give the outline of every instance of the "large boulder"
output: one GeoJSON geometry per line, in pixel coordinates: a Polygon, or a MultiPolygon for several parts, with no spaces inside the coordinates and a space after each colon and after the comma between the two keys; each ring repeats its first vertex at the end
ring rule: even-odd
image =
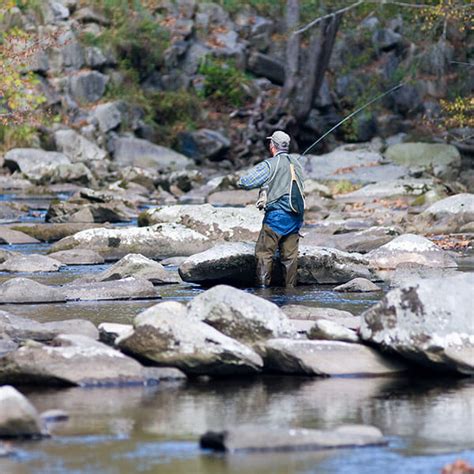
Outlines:
{"type": "Polygon", "coordinates": [[[453,145],[441,144],[417,143],[402,143],[390,146],[385,152],[386,157],[399,165],[409,168],[414,172],[419,171],[423,171],[442,179],[452,179],[458,176],[461,163],[461,157],[459,151],[453,145]]]}
{"type": "Polygon", "coordinates": [[[57,149],[69,158],[73,162],[84,162],[96,160],[102,160],[107,156],[107,152],[98,147],[97,145],[81,135],[74,130],[70,129],[66,129],[64,130],[59,130],[54,133],[54,137],[57,149]]]}
{"type": "Polygon", "coordinates": [[[127,137],[119,137],[114,142],[114,161],[121,166],[132,166],[142,168],[148,168],[161,171],[172,170],[180,170],[192,164],[192,160],[168,148],[154,144],[146,140],[142,139],[127,137]]]}
{"type": "Polygon", "coordinates": [[[97,252],[108,260],[117,260],[130,253],[137,253],[151,258],[189,255],[206,250],[212,245],[209,239],[205,236],[182,225],[176,224],[159,224],[154,226],[142,228],[130,228],[112,229],[100,228],[85,230],[56,242],[51,248],[51,252],[80,248],[86,248],[97,252]]]}
{"type": "MultiPolygon", "coordinates": [[[[185,281],[209,285],[219,282],[231,282],[235,284],[252,286],[255,282],[255,248],[254,244],[239,242],[216,245],[211,249],[200,254],[192,255],[179,266],[180,277],[185,281]]],[[[298,284],[323,284],[344,283],[354,278],[359,277],[373,279],[374,275],[368,267],[368,260],[357,254],[351,254],[330,248],[301,246],[299,250],[298,263],[298,284]]],[[[275,264],[274,281],[279,281],[279,266],[275,264]]]]}
{"type": "Polygon", "coordinates": [[[228,337],[201,321],[188,315],[186,307],[176,302],[166,302],[154,306],[144,311],[135,318],[133,333],[116,341],[119,347],[126,352],[163,366],[171,366],[176,367],[188,374],[217,375],[234,375],[249,374],[259,372],[263,365],[261,358],[252,349],[233,339],[228,337]]]}
{"type": "Polygon", "coordinates": [[[0,227],[0,244],[5,244],[9,245],[14,244],[35,244],[40,242],[38,240],[23,232],[6,227],[0,227]]]}
{"type": "Polygon", "coordinates": [[[473,225],[474,219],[474,194],[463,193],[446,198],[433,204],[419,215],[415,223],[416,227],[421,231],[428,231],[432,233],[449,233],[462,232],[464,226],[473,225]]]}
{"type": "Polygon", "coordinates": [[[196,296],[189,304],[189,316],[194,317],[208,324],[224,334],[245,343],[251,343],[272,338],[289,337],[295,337],[296,333],[287,317],[278,306],[264,299],[229,286],[218,285],[196,296]]]}
{"type": "Polygon", "coordinates": [[[86,249],[73,249],[69,250],[61,251],[50,254],[50,258],[54,259],[66,265],[83,265],[104,264],[104,258],[96,252],[86,249]]]}
{"type": "Polygon", "coordinates": [[[56,288],[50,287],[26,278],[13,278],[0,284],[0,304],[17,303],[50,303],[65,302],[66,300],[62,291],[56,288]]]}
{"type": "Polygon", "coordinates": [[[326,430],[270,428],[255,426],[246,426],[233,428],[220,432],[207,432],[200,439],[200,448],[233,453],[250,452],[288,452],[315,451],[333,449],[341,449],[380,446],[388,444],[379,430],[373,426],[359,425],[344,425],[334,429],[326,430]]]}
{"type": "Polygon", "coordinates": [[[41,437],[44,433],[42,423],[38,412],[25,396],[9,385],[5,385],[0,388],[0,438],[34,438],[41,437]]]}
{"type": "Polygon", "coordinates": [[[342,197],[344,201],[357,200],[369,200],[386,198],[404,196],[419,196],[433,189],[434,187],[433,181],[428,179],[396,179],[398,180],[385,181],[368,184],[357,190],[343,195],[342,197]]]}
{"type": "Polygon", "coordinates": [[[220,133],[214,130],[206,129],[201,129],[196,131],[184,133],[180,135],[180,149],[186,156],[190,157],[198,162],[201,162],[206,159],[213,161],[218,161],[224,158],[225,154],[230,147],[230,140],[220,133]]]}
{"type": "Polygon", "coordinates": [[[110,201],[112,202],[86,204],[71,202],[52,202],[45,217],[46,222],[51,223],[104,223],[129,222],[138,214],[135,209],[128,206],[121,201],[110,201]]]}
{"type": "Polygon", "coordinates": [[[135,360],[108,346],[86,336],[76,335],[60,335],[55,338],[52,345],[46,345],[31,341],[15,351],[9,353],[0,359],[0,382],[5,382],[17,384],[100,386],[143,384],[147,382],[146,373],[141,365],[135,360]]]}
{"type": "Polygon", "coordinates": [[[382,181],[392,181],[409,175],[409,168],[395,164],[385,163],[381,154],[375,151],[371,150],[369,146],[362,146],[344,145],[327,154],[321,155],[306,155],[304,159],[305,168],[308,178],[323,180],[347,180],[351,182],[365,184],[374,183],[382,181]]]}
{"type": "Polygon", "coordinates": [[[298,375],[343,376],[374,376],[395,374],[406,370],[406,366],[382,355],[373,349],[361,344],[333,341],[274,339],[266,342],[262,350],[266,369],[282,373],[298,375]]]}
{"type": "Polygon", "coordinates": [[[0,265],[0,272],[22,272],[26,273],[45,272],[55,272],[65,265],[58,260],[42,255],[29,254],[31,255],[22,255],[10,257],[0,265]]]}
{"type": "Polygon", "coordinates": [[[240,241],[245,240],[256,240],[260,231],[263,214],[257,210],[253,205],[245,208],[236,208],[228,207],[222,208],[214,207],[208,203],[202,205],[186,205],[168,206],[152,209],[146,211],[147,220],[150,224],[165,223],[170,223],[172,222],[182,224],[206,236],[212,240],[240,241]]]}
{"type": "Polygon", "coordinates": [[[71,319],[60,321],[41,323],[31,319],[17,316],[0,310],[0,332],[7,335],[16,342],[21,342],[30,339],[42,342],[49,342],[60,334],[77,334],[87,336],[98,340],[98,329],[89,321],[81,319],[71,319]]]}
{"type": "Polygon", "coordinates": [[[9,151],[5,154],[4,161],[4,166],[8,167],[11,172],[18,170],[29,179],[38,182],[52,170],[62,165],[71,165],[70,160],[64,154],[56,152],[50,152],[38,149],[28,148],[17,148],[9,151]]]}
{"type": "Polygon", "coordinates": [[[71,76],[69,82],[69,91],[71,95],[78,103],[83,104],[92,103],[98,101],[104,95],[106,86],[108,81],[108,77],[100,72],[94,71],[83,71],[71,76]]]}
{"type": "Polygon", "coordinates": [[[154,284],[179,283],[180,279],[174,274],[166,270],[161,264],[139,254],[128,254],[109,268],[98,274],[92,277],[94,281],[101,282],[105,281],[118,280],[129,277],[139,278],[147,280],[154,284]]]}
{"type": "Polygon", "coordinates": [[[122,122],[123,103],[119,101],[115,101],[117,102],[112,102],[100,104],[93,109],[93,116],[97,121],[99,128],[101,132],[106,133],[118,127],[122,122]]]}
{"type": "Polygon", "coordinates": [[[412,234],[405,234],[396,238],[379,248],[368,253],[367,257],[370,262],[370,267],[378,269],[393,269],[402,264],[411,263],[433,267],[456,267],[457,265],[453,257],[447,252],[439,248],[428,239],[424,237],[412,234]]]}
{"type": "Polygon", "coordinates": [[[436,369],[474,375],[474,329],[472,313],[474,274],[466,273],[447,277],[421,280],[409,283],[389,292],[382,301],[363,314],[360,332],[362,338],[385,349],[395,351],[401,355],[418,363],[436,369]]]}

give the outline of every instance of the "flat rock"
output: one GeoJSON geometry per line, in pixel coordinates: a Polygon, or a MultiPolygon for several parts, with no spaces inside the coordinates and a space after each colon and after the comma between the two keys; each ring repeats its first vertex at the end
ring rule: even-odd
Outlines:
{"type": "Polygon", "coordinates": [[[419,196],[433,189],[434,187],[433,180],[425,179],[396,179],[398,180],[384,181],[366,185],[355,191],[345,194],[341,197],[344,201],[376,199],[404,196],[419,196]]]}
{"type": "Polygon", "coordinates": [[[252,349],[233,339],[226,336],[198,319],[188,316],[186,307],[176,302],[166,302],[154,306],[139,314],[134,320],[134,331],[131,335],[120,338],[117,342],[118,346],[124,351],[162,366],[170,366],[178,368],[187,374],[202,375],[239,375],[255,373],[260,371],[263,364],[261,358],[252,349]]]}
{"type": "Polygon", "coordinates": [[[205,236],[180,224],[159,224],[151,227],[110,229],[102,228],[85,230],[56,242],[51,248],[51,252],[81,248],[85,248],[96,251],[107,260],[117,260],[131,253],[138,253],[150,258],[169,257],[179,255],[191,255],[205,250],[211,246],[210,240],[205,236]]]}
{"type": "Polygon", "coordinates": [[[0,229],[0,244],[6,244],[10,245],[15,244],[32,244],[39,243],[38,240],[22,232],[10,229],[10,228],[1,226],[0,229]]]}
{"type": "Polygon", "coordinates": [[[474,374],[474,327],[472,319],[472,309],[474,278],[473,273],[461,273],[456,275],[440,278],[426,279],[408,283],[389,292],[379,303],[363,313],[360,334],[363,339],[384,348],[392,350],[417,363],[439,370],[452,371],[464,374],[474,374]]]}
{"type": "Polygon", "coordinates": [[[66,299],[62,291],[59,289],[47,286],[26,278],[11,278],[0,285],[0,304],[17,303],[31,304],[32,303],[50,303],[65,302],[66,299]]]}
{"type": "Polygon", "coordinates": [[[44,223],[40,224],[24,224],[11,227],[14,230],[18,230],[42,242],[54,242],[75,234],[83,230],[108,227],[106,224],[92,223],[44,223]]]}
{"type": "Polygon", "coordinates": [[[244,206],[251,205],[255,204],[258,198],[258,190],[230,190],[226,191],[219,191],[212,194],[208,196],[207,201],[210,204],[216,206],[244,206]]]}
{"type": "Polygon", "coordinates": [[[162,284],[178,283],[182,280],[173,273],[166,270],[161,264],[139,254],[128,254],[105,271],[93,276],[94,281],[107,281],[118,280],[129,277],[141,278],[150,281],[155,285],[162,284]]]}
{"type": "Polygon", "coordinates": [[[309,320],[314,321],[323,318],[323,319],[344,318],[356,318],[353,314],[347,311],[332,308],[320,307],[314,307],[302,305],[285,305],[281,307],[282,311],[291,319],[309,320]]]}
{"type": "Polygon", "coordinates": [[[214,207],[208,203],[201,205],[185,205],[169,206],[147,210],[147,219],[150,224],[163,223],[177,223],[185,226],[204,235],[214,241],[218,240],[233,241],[241,241],[250,240],[255,241],[260,231],[263,214],[253,206],[242,208],[223,207],[221,208],[214,207]]]}
{"type": "Polygon", "coordinates": [[[45,218],[48,223],[106,223],[129,222],[137,215],[137,211],[134,206],[130,206],[121,201],[113,201],[104,203],[93,203],[89,204],[70,202],[51,202],[45,218]]]}
{"type": "Polygon", "coordinates": [[[54,259],[66,265],[88,265],[101,264],[105,261],[103,257],[96,252],[91,250],[83,249],[71,249],[73,250],[68,250],[56,252],[49,255],[49,257],[54,259]]]}
{"type": "Polygon", "coordinates": [[[334,449],[341,449],[380,446],[388,444],[382,434],[377,428],[365,425],[345,425],[331,430],[319,430],[274,428],[270,429],[259,426],[246,426],[233,428],[220,432],[207,432],[200,439],[200,448],[232,453],[247,452],[271,452],[308,451],[334,449]]]}
{"type": "Polygon", "coordinates": [[[73,282],[62,287],[61,289],[64,294],[67,301],[92,301],[115,300],[155,299],[160,298],[152,283],[145,279],[129,277],[121,280],[89,283],[77,283],[73,282]]]}
{"type": "Polygon", "coordinates": [[[447,252],[439,248],[428,239],[424,237],[412,234],[404,234],[377,249],[372,251],[367,254],[367,258],[370,262],[370,267],[378,269],[393,269],[401,264],[412,263],[433,267],[438,267],[445,268],[458,266],[452,256],[447,252]]]}
{"type": "Polygon", "coordinates": [[[15,342],[21,342],[29,339],[41,342],[49,342],[60,334],[77,334],[87,336],[93,339],[99,339],[99,334],[97,329],[90,321],[79,319],[72,319],[60,321],[41,323],[31,319],[17,316],[0,310],[0,332],[7,335],[15,342]]]}
{"type": "Polygon", "coordinates": [[[53,341],[53,345],[46,345],[36,342],[26,344],[16,351],[8,354],[0,360],[0,381],[18,384],[99,386],[117,386],[135,384],[145,384],[147,380],[142,366],[133,359],[106,345],[85,336],[75,335],[59,335],[53,341]]]}
{"type": "Polygon", "coordinates": [[[0,405],[2,409],[0,411],[0,438],[37,438],[42,436],[44,432],[38,412],[25,396],[24,396],[12,386],[6,385],[0,387],[0,405]]]}
{"type": "Polygon", "coordinates": [[[218,285],[196,296],[188,305],[188,313],[190,317],[194,317],[208,324],[224,334],[245,343],[252,343],[267,339],[285,337],[295,337],[296,333],[287,317],[277,305],[259,297],[227,285],[218,285]]]}
{"type": "Polygon", "coordinates": [[[30,255],[13,256],[4,261],[0,266],[0,271],[7,272],[22,272],[26,273],[47,272],[55,272],[65,265],[57,260],[43,255],[29,254],[30,255]]]}
{"type": "Polygon", "coordinates": [[[266,369],[282,373],[298,375],[343,376],[371,376],[395,374],[407,370],[403,364],[396,360],[390,359],[371,348],[361,344],[333,341],[313,341],[282,339],[268,340],[262,350],[263,357],[266,369]]]}
{"type": "Polygon", "coordinates": [[[362,278],[356,278],[348,282],[338,286],[334,288],[334,291],[341,292],[370,292],[381,291],[380,287],[369,280],[362,278]]]}

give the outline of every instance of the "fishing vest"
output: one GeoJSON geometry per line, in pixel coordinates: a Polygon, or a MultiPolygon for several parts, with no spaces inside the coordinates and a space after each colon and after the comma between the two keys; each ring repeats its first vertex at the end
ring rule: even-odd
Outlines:
{"type": "Polygon", "coordinates": [[[285,153],[278,153],[276,156],[264,161],[270,166],[270,177],[264,186],[268,188],[267,193],[267,205],[278,200],[285,194],[289,194],[292,181],[290,166],[292,163],[297,184],[302,194],[304,193],[303,174],[303,169],[298,159],[298,155],[292,155],[285,153]]]}

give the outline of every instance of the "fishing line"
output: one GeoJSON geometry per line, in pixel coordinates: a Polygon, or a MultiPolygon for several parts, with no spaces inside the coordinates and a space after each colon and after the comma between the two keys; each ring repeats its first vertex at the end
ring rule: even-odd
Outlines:
{"type": "Polygon", "coordinates": [[[372,104],[405,85],[405,83],[399,83],[399,84],[386,91],[372,99],[368,102],[360,107],[343,119],[330,129],[326,132],[319,138],[309,147],[301,154],[304,155],[312,149],[327,136],[344,123],[372,104]]]}

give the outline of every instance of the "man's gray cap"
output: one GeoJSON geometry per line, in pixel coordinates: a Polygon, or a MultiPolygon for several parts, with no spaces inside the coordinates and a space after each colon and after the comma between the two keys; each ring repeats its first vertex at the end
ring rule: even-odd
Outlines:
{"type": "Polygon", "coordinates": [[[266,138],[271,140],[277,148],[279,148],[288,149],[291,139],[289,135],[282,131],[275,131],[271,136],[267,137],[266,138]]]}

